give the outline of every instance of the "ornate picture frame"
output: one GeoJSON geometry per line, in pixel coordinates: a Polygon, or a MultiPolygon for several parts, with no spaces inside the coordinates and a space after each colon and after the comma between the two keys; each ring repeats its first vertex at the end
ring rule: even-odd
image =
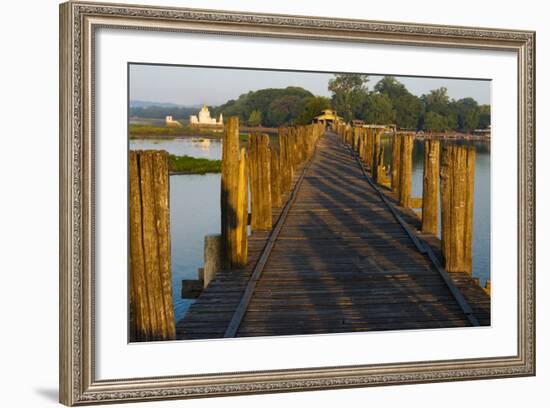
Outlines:
{"type": "Polygon", "coordinates": [[[60,5],[60,319],[60,401],[67,405],[183,398],[385,385],[527,376],[535,375],[535,32],[527,31],[338,19],[207,10],[75,2],[60,5]],[[94,200],[95,194],[94,157],[94,51],[96,30],[103,27],[168,32],[188,32],[275,38],[424,46],[466,49],[510,51],[516,54],[518,71],[517,86],[518,211],[517,320],[517,354],[482,358],[274,370],[264,371],[98,380],[95,374],[95,287],[94,200]]]}

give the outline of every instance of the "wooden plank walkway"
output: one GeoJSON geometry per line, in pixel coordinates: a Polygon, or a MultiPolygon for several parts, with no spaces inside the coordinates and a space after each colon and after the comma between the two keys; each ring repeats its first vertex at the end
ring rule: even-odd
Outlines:
{"type": "MultiPolygon", "coordinates": [[[[366,181],[361,168],[351,151],[334,134],[328,133],[320,141],[315,154],[306,169],[294,203],[290,208],[267,261],[257,281],[243,317],[234,334],[239,337],[331,333],[376,330],[394,330],[470,326],[471,322],[428,256],[420,252],[375,188],[366,181]]],[[[177,339],[187,339],[223,337],[240,303],[255,265],[262,253],[269,234],[254,232],[250,237],[249,262],[244,270],[220,272],[176,327],[177,339]]],[[[471,305],[479,324],[489,324],[489,299],[468,275],[452,278],[471,305]]],[[[401,217],[415,229],[415,217],[412,211],[398,208],[401,217]]],[[[423,237],[438,256],[438,241],[430,237],[423,237]]],[[[278,210],[274,215],[274,226],[280,214],[278,210]]],[[[385,192],[389,200],[393,200],[391,193],[385,192]]]]}

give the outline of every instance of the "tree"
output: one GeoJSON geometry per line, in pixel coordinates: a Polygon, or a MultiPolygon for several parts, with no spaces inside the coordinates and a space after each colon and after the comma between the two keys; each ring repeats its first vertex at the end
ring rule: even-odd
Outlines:
{"type": "Polygon", "coordinates": [[[391,100],[387,95],[373,92],[369,94],[366,100],[365,108],[363,116],[369,123],[378,124],[387,124],[395,122],[396,111],[393,108],[391,100]]]}
{"type": "Polygon", "coordinates": [[[395,77],[391,76],[385,76],[375,85],[374,90],[379,93],[387,95],[391,100],[394,100],[405,95],[410,94],[409,92],[403,84],[395,79],[395,77]]]}
{"type": "Polygon", "coordinates": [[[266,125],[275,127],[293,122],[294,120],[303,109],[302,99],[295,95],[288,95],[275,99],[269,106],[267,116],[266,125]]]}
{"type": "Polygon", "coordinates": [[[296,124],[304,125],[311,123],[314,117],[320,114],[321,110],[327,109],[331,107],[330,99],[325,97],[317,96],[309,97],[304,99],[304,107],[302,111],[296,119],[296,124]]]}
{"type": "Polygon", "coordinates": [[[243,123],[248,123],[251,115],[254,111],[258,111],[261,115],[260,121],[263,125],[276,127],[285,123],[293,122],[298,114],[302,111],[305,98],[313,97],[312,93],[300,87],[289,87],[285,88],[267,88],[256,91],[252,91],[242,94],[235,100],[231,100],[220,106],[215,111],[216,115],[222,113],[225,117],[237,115],[243,123]],[[287,96],[291,98],[291,102],[296,105],[293,107],[283,107],[283,105],[288,104],[287,96]],[[286,112],[277,111],[270,114],[270,110],[273,105],[276,109],[280,108],[286,112]],[[280,98],[282,101],[277,102],[280,98]]]}
{"type": "Polygon", "coordinates": [[[491,110],[490,105],[483,104],[485,105],[479,105],[479,122],[478,126],[482,129],[486,129],[490,127],[491,123],[491,110]]]}
{"type": "Polygon", "coordinates": [[[424,104],[425,114],[423,119],[424,123],[424,127],[428,130],[436,130],[440,131],[458,128],[457,127],[457,116],[452,107],[451,102],[448,96],[446,87],[440,87],[440,88],[430,91],[430,93],[421,97],[424,104]]]}
{"type": "Polygon", "coordinates": [[[444,131],[449,129],[448,122],[447,118],[438,113],[430,111],[425,113],[424,120],[424,128],[429,131],[444,131]]]}
{"type": "Polygon", "coordinates": [[[464,98],[457,101],[453,105],[457,118],[457,124],[459,129],[467,132],[477,128],[479,124],[480,115],[478,103],[472,98],[464,98]]]}
{"type": "Polygon", "coordinates": [[[415,130],[419,128],[419,121],[423,111],[423,105],[421,99],[414,95],[408,93],[398,97],[392,101],[396,114],[395,122],[398,127],[404,129],[413,129],[415,130]]]}
{"type": "Polygon", "coordinates": [[[447,91],[447,87],[441,87],[430,91],[430,93],[421,97],[425,105],[426,111],[430,111],[438,113],[444,116],[448,115],[451,111],[450,104],[450,100],[447,91]]]}
{"type": "Polygon", "coordinates": [[[332,100],[333,106],[343,117],[347,121],[353,120],[354,112],[360,111],[367,91],[366,84],[368,81],[368,76],[359,74],[337,74],[335,77],[329,80],[328,90],[332,92],[332,100]]]}
{"type": "Polygon", "coordinates": [[[247,121],[248,125],[253,127],[260,126],[262,121],[262,116],[261,112],[257,110],[253,110],[250,114],[247,121]]]}
{"type": "Polygon", "coordinates": [[[395,118],[395,123],[399,128],[412,129],[418,129],[419,121],[423,111],[422,101],[416,96],[410,93],[404,85],[393,77],[391,76],[385,76],[375,85],[374,90],[389,97],[396,113],[395,118]]]}

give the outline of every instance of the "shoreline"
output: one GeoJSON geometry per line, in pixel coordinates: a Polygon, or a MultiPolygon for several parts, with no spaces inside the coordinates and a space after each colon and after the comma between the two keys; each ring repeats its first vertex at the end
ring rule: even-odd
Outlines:
{"type": "Polygon", "coordinates": [[[198,175],[217,174],[221,174],[221,171],[210,171],[202,172],[182,171],[174,171],[170,170],[169,172],[169,176],[176,175],[198,175]]]}

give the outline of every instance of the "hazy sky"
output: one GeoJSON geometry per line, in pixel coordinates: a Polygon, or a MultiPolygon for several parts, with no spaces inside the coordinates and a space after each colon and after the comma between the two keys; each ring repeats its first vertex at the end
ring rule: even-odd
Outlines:
{"type": "MultiPolygon", "coordinates": [[[[317,95],[330,97],[330,93],[327,88],[329,80],[334,74],[307,72],[278,71],[172,66],[148,65],[139,65],[131,64],[130,69],[130,100],[136,100],[179,104],[184,105],[219,105],[248,91],[266,88],[284,88],[288,86],[300,86],[317,95]]],[[[454,99],[472,97],[481,104],[490,104],[490,81],[484,80],[451,79],[443,78],[427,78],[396,76],[398,80],[404,84],[411,93],[419,96],[442,86],[447,87],[449,96],[454,99]]],[[[378,75],[369,75],[370,80],[367,85],[370,91],[383,76],[378,75]]]]}

